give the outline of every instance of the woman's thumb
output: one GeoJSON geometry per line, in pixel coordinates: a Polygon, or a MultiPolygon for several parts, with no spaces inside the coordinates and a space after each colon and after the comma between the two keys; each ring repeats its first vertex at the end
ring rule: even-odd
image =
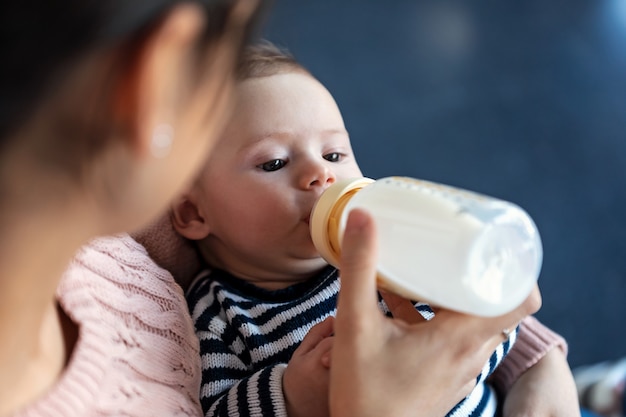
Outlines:
{"type": "Polygon", "coordinates": [[[338,301],[337,327],[343,327],[342,322],[348,326],[351,321],[353,325],[364,319],[369,321],[372,313],[379,315],[376,284],[377,246],[375,223],[371,216],[362,209],[354,209],[349,214],[343,237],[340,262],[341,289],[338,301]]]}

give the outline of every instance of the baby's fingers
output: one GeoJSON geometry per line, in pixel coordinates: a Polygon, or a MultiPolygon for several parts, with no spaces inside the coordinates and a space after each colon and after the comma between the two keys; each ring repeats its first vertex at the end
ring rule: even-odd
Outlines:
{"type": "Polygon", "coordinates": [[[332,335],[334,331],[334,317],[329,317],[312,327],[306,335],[294,354],[295,355],[303,355],[313,350],[321,342],[332,335]]]}

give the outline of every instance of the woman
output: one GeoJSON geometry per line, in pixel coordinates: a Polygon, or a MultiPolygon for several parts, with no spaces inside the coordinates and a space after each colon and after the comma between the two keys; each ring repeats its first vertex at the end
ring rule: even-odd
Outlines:
{"type": "MultiPolygon", "coordinates": [[[[102,270],[89,274],[75,267],[80,255],[63,274],[76,251],[92,237],[140,229],[161,212],[196,171],[226,121],[231,104],[232,70],[250,28],[257,21],[262,4],[251,1],[193,1],[157,0],[145,2],[119,0],[5,2],[0,7],[0,26],[8,39],[0,44],[3,61],[0,77],[0,322],[0,415],[197,415],[195,363],[173,364],[170,350],[144,351],[136,348],[154,342],[145,339],[150,332],[135,333],[146,326],[159,329],[156,337],[175,343],[177,360],[193,354],[195,346],[179,294],[171,285],[151,292],[152,300],[177,327],[142,321],[141,311],[130,316],[125,310],[146,286],[129,273],[126,281],[110,288],[96,278],[102,270]],[[113,309],[101,308],[106,300],[121,298],[120,293],[130,301],[113,309]]],[[[402,301],[393,311],[400,320],[390,321],[381,316],[375,304],[375,233],[370,217],[355,211],[348,223],[342,267],[344,286],[339,302],[330,396],[332,413],[337,416],[400,415],[408,410],[422,409],[424,415],[439,415],[467,394],[479,369],[502,338],[501,330],[516,325],[523,317],[539,309],[538,292],[514,313],[494,319],[471,318],[450,312],[440,312],[432,325],[424,327],[402,301]]],[[[122,243],[140,253],[127,239],[122,243]]]]}

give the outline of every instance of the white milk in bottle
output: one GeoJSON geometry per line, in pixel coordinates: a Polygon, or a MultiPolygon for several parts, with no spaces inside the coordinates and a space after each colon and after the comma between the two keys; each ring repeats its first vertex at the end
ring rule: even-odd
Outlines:
{"type": "Polygon", "coordinates": [[[310,225],[313,242],[320,253],[331,264],[338,267],[343,231],[349,210],[359,207],[370,213],[375,220],[379,242],[378,276],[380,287],[410,299],[470,314],[485,316],[497,316],[513,310],[525,300],[537,281],[542,261],[542,245],[536,226],[528,214],[515,204],[457,188],[405,177],[390,177],[377,180],[362,178],[339,181],[325,190],[312,211],[310,225]]]}

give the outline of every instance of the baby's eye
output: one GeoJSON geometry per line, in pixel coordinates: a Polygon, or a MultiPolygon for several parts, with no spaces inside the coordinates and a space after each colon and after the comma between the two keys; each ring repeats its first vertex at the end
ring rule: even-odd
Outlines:
{"type": "Polygon", "coordinates": [[[343,155],[340,153],[336,152],[332,152],[323,156],[324,159],[331,162],[339,162],[342,158],[343,155]]]}
{"type": "Polygon", "coordinates": [[[257,166],[265,171],[270,172],[275,171],[280,169],[286,165],[286,161],[279,159],[275,159],[261,164],[257,166]]]}

